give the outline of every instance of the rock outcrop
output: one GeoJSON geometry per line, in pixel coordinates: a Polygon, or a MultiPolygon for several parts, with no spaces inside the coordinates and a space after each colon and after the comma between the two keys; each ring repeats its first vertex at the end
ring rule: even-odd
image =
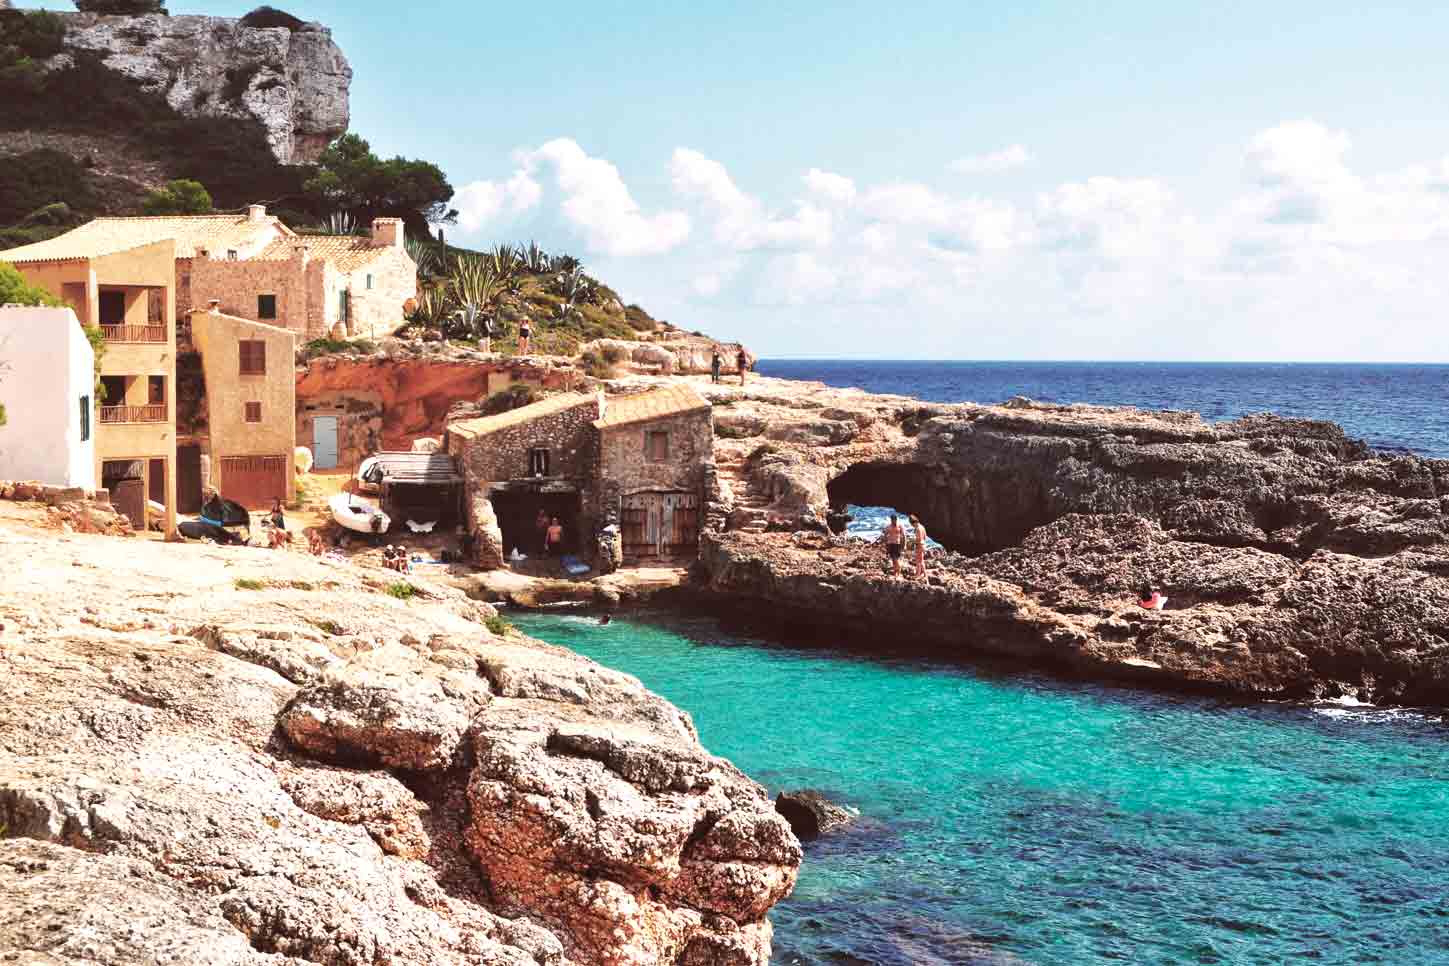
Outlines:
{"type": "Polygon", "coordinates": [[[59,537],[16,520],[26,510],[8,507],[0,524],[0,553],[12,564],[0,592],[0,662],[7,700],[0,702],[0,948],[36,963],[364,964],[767,963],[769,907],[792,888],[801,848],[758,785],[701,747],[688,717],[628,677],[551,646],[482,628],[491,609],[421,580],[408,601],[383,593],[393,575],[280,551],[163,544],[94,536],[59,537]]]}
{"type": "Polygon", "coordinates": [[[234,18],[182,15],[115,16],[66,12],[66,50],[51,60],[56,68],[77,54],[97,55],[108,68],[140,82],[143,87],[162,96],[180,115],[254,118],[264,127],[269,146],[280,163],[293,164],[315,161],[328,143],[348,130],[351,68],[326,27],[312,22],[296,26],[254,27],[234,18]]]}
{"type": "Polygon", "coordinates": [[[823,793],[809,789],[782,792],[777,795],[775,803],[776,810],[787,820],[792,830],[801,841],[811,841],[851,824],[856,817],[853,813],[829,800],[823,793]]]}
{"type": "Polygon", "coordinates": [[[1213,425],[1192,414],[1010,401],[1003,405],[928,405],[910,400],[763,379],[745,388],[708,387],[716,406],[717,456],[725,482],[713,518],[730,520],[730,529],[707,537],[701,558],[704,587],[717,594],[765,601],[780,615],[877,635],[887,631],[941,648],[1009,655],[1095,674],[1140,676],[1171,684],[1216,686],[1274,696],[1353,696],[1391,702],[1449,704],[1449,461],[1375,453],[1333,424],[1259,416],[1213,425]],[[932,535],[952,550],[932,561],[929,581],[891,579],[881,551],[827,535],[826,514],[848,503],[917,512],[932,535]],[[1159,613],[1137,609],[1134,591],[1147,581],[1171,598],[1170,610],[1159,613]]]}

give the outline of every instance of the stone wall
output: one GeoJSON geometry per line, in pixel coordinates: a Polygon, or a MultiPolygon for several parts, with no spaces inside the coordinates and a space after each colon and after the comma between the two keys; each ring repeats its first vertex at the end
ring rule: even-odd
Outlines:
{"type": "Polygon", "coordinates": [[[469,485],[522,479],[529,476],[529,453],[536,448],[546,448],[550,455],[549,476],[585,480],[594,474],[594,433],[592,422],[599,417],[598,401],[593,397],[581,397],[576,405],[502,427],[494,431],[468,436],[454,424],[449,426],[446,449],[457,458],[469,485]]]}
{"type": "Polygon", "coordinates": [[[338,421],[338,467],[355,468],[362,460],[387,447],[384,442],[384,406],[380,394],[360,389],[343,392],[328,392],[305,399],[298,396],[296,410],[296,444],[314,450],[314,418],[320,416],[336,416],[338,421]]]}
{"type": "Polygon", "coordinates": [[[303,341],[326,337],[336,320],[340,292],[347,287],[346,276],[325,260],[309,257],[300,251],[290,260],[237,259],[197,256],[191,264],[188,296],[196,308],[206,308],[210,300],[219,300],[222,313],[265,322],[290,330],[303,341]],[[267,294],[276,296],[276,319],[259,320],[258,297],[267,294]]]}
{"type": "Polygon", "coordinates": [[[713,461],[713,429],[710,409],[673,417],[606,428],[601,432],[599,477],[615,487],[621,495],[647,491],[676,490],[704,495],[705,470],[713,461]],[[669,440],[669,456],[665,461],[646,460],[645,442],[647,433],[667,432],[669,440]]]}
{"type": "Polygon", "coordinates": [[[416,265],[402,248],[390,247],[381,251],[367,265],[351,272],[344,283],[350,293],[350,315],[349,336],[374,339],[389,335],[404,323],[403,305],[417,296],[416,265]]]}

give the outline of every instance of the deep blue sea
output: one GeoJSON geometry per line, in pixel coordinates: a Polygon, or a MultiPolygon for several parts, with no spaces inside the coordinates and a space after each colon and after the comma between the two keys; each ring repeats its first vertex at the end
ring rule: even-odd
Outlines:
{"type": "Polygon", "coordinates": [[[996,403],[1018,394],[1050,402],[1079,402],[1193,410],[1213,421],[1230,420],[1249,413],[1271,411],[1291,416],[1331,420],[1378,448],[1449,458],[1449,365],[1030,362],[983,362],[764,360],[756,368],[763,375],[820,381],[830,385],[909,395],[931,401],[996,403]]]}

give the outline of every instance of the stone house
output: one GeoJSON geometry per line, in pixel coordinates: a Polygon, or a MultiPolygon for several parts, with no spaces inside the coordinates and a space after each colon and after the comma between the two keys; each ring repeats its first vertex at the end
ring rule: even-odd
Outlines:
{"type": "Polygon", "coordinates": [[[191,312],[192,335],[201,356],[205,381],[206,435],[178,448],[178,472],[182,494],[188,501],[206,485],[216,486],[226,497],[252,509],[268,509],[275,498],[290,503],[295,491],[295,334],[285,329],[209,310],[191,312]]]}
{"type": "MultiPolygon", "coordinates": [[[[74,313],[48,316],[52,324],[69,324],[72,317],[101,330],[106,347],[101,360],[101,391],[95,405],[94,471],[100,486],[112,491],[113,503],[139,528],[145,528],[152,504],[160,505],[164,531],[174,535],[176,519],[176,333],[175,315],[176,243],[168,238],[127,244],[136,239],[118,226],[86,233],[86,226],[54,239],[0,252],[0,260],[11,262],[26,280],[51,292],[69,305],[74,313]]],[[[69,362],[50,361],[49,370],[57,380],[69,362]]],[[[103,219],[110,222],[129,222],[133,219],[103,219]]]]}
{"type": "Polygon", "coordinates": [[[71,308],[0,306],[0,409],[0,478],[90,489],[96,488],[94,352],[71,308]]]}
{"type": "Polygon", "coordinates": [[[691,386],[682,385],[630,396],[608,398],[600,394],[565,393],[498,415],[449,422],[445,440],[446,451],[456,459],[465,481],[469,526],[476,562],[483,567],[500,567],[516,547],[527,556],[537,556],[543,545],[537,522],[541,511],[565,526],[565,549],[610,571],[623,560],[688,556],[695,552],[706,491],[713,469],[713,425],[710,405],[691,386]],[[606,527],[615,527],[623,543],[601,538],[606,527]]]}
{"type": "Polygon", "coordinates": [[[221,302],[222,312],[288,328],[305,341],[320,338],[377,338],[390,334],[404,321],[404,305],[416,296],[416,265],[404,250],[404,229],[401,219],[377,218],[370,236],[280,236],[260,251],[245,257],[232,257],[215,248],[200,249],[191,269],[190,290],[198,297],[221,302]]]}

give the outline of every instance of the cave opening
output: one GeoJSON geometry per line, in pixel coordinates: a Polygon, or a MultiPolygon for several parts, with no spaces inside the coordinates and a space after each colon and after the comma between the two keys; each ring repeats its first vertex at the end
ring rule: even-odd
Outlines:
{"type": "Polygon", "coordinates": [[[948,514],[941,512],[939,501],[931,492],[930,471],[923,467],[909,464],[857,464],[826,484],[832,515],[832,529],[865,540],[877,540],[887,524],[891,513],[899,514],[901,526],[909,529],[908,516],[914,512],[927,528],[929,543],[952,551],[969,552],[975,548],[963,547],[957,540],[948,514]],[[848,524],[842,517],[849,514],[848,524]]]}

